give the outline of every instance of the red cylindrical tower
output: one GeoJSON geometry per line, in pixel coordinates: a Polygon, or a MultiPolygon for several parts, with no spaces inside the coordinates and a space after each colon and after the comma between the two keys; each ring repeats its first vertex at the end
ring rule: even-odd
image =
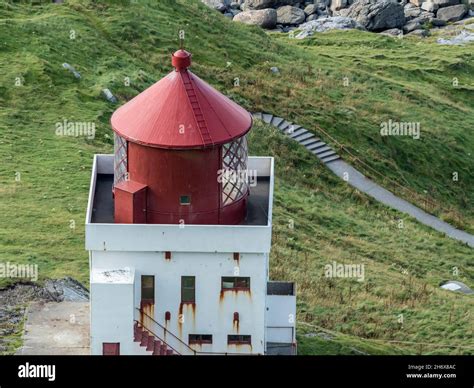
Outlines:
{"type": "Polygon", "coordinates": [[[188,70],[191,63],[191,54],[183,50],[173,53],[172,62],[175,70],[114,112],[110,121],[115,134],[115,172],[114,183],[116,223],[161,223],[168,224],[179,223],[202,224],[238,224],[245,220],[248,194],[247,163],[248,157],[246,135],[253,123],[250,113],[213,88],[188,70]]]}

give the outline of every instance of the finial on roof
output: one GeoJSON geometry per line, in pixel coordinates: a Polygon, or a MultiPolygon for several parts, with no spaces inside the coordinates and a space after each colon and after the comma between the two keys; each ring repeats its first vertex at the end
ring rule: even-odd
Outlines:
{"type": "Polygon", "coordinates": [[[183,49],[181,49],[177,51],[172,55],[172,64],[176,69],[176,71],[183,71],[187,69],[191,64],[191,54],[183,49]]]}

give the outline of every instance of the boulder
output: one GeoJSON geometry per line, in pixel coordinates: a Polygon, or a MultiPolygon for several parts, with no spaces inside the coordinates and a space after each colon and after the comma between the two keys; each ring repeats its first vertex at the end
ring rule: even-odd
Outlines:
{"type": "Polygon", "coordinates": [[[331,0],[330,10],[331,9],[334,13],[334,11],[338,11],[343,8],[346,8],[349,4],[349,0],[331,0]]]}
{"type": "Polygon", "coordinates": [[[298,27],[301,32],[295,36],[298,39],[302,39],[312,35],[317,32],[323,32],[331,30],[340,30],[357,29],[364,30],[364,27],[353,19],[337,16],[333,17],[322,18],[315,20],[310,21],[303,24],[298,27]]]}
{"type": "Polygon", "coordinates": [[[313,20],[317,20],[319,16],[317,15],[319,14],[312,14],[310,15],[306,18],[307,23],[308,22],[313,20]]]}
{"type": "Polygon", "coordinates": [[[446,26],[447,22],[443,20],[435,18],[432,18],[430,21],[432,25],[432,26],[437,27],[441,27],[446,26]]]}
{"type": "Polygon", "coordinates": [[[421,13],[421,9],[413,4],[411,3],[407,3],[407,4],[404,8],[404,14],[406,19],[409,20],[419,16],[421,13]]]}
{"type": "Polygon", "coordinates": [[[435,12],[439,7],[439,5],[434,3],[434,2],[430,0],[425,2],[421,5],[421,9],[426,11],[429,12],[435,12]]]}
{"type": "Polygon", "coordinates": [[[411,20],[404,26],[403,27],[403,31],[406,35],[407,34],[413,31],[421,28],[421,24],[416,20],[411,20]]]}
{"type": "Polygon", "coordinates": [[[422,3],[428,0],[409,0],[409,4],[410,3],[418,7],[421,7],[422,3]]]}
{"type": "Polygon", "coordinates": [[[414,36],[421,37],[425,37],[429,35],[429,32],[426,30],[422,29],[418,29],[409,33],[408,36],[414,36]]]}
{"type": "Polygon", "coordinates": [[[278,8],[276,12],[277,12],[277,23],[285,25],[296,25],[300,24],[304,22],[306,17],[305,13],[302,9],[288,5],[289,6],[283,6],[278,8]]]}
{"type": "Polygon", "coordinates": [[[277,22],[277,11],[273,9],[266,9],[262,10],[258,10],[244,11],[234,16],[233,20],[239,22],[252,25],[256,25],[264,28],[271,29],[275,27],[277,22]]]}
{"type": "Polygon", "coordinates": [[[318,9],[319,9],[319,5],[317,4],[308,4],[304,9],[304,13],[307,15],[311,15],[317,13],[318,9]]]}
{"type": "Polygon", "coordinates": [[[381,32],[382,35],[393,36],[397,36],[403,35],[403,31],[402,30],[397,28],[392,28],[394,29],[389,29],[381,32]]]}
{"type": "Polygon", "coordinates": [[[439,9],[436,15],[437,18],[443,20],[447,22],[454,22],[459,20],[463,18],[463,17],[467,12],[466,6],[463,4],[458,4],[460,5],[455,5],[442,8],[439,9]]]}
{"type": "Polygon", "coordinates": [[[406,22],[403,6],[396,2],[391,0],[383,0],[379,1],[375,0],[358,0],[350,6],[347,17],[354,19],[367,29],[371,31],[382,31],[388,29],[402,27],[406,22]]]}
{"type": "Polygon", "coordinates": [[[201,0],[204,4],[211,8],[218,10],[220,12],[224,13],[227,9],[227,8],[230,4],[230,0],[201,0]]]}
{"type": "Polygon", "coordinates": [[[431,0],[434,4],[438,5],[438,8],[455,5],[459,4],[461,2],[458,0],[431,0]]]}
{"type": "Polygon", "coordinates": [[[248,10],[258,10],[262,9],[271,8],[275,6],[277,1],[273,0],[246,0],[245,3],[245,9],[248,10]]]}

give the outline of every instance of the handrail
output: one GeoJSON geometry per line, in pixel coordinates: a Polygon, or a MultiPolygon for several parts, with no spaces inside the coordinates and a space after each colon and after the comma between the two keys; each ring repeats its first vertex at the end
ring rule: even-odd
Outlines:
{"type": "Polygon", "coordinates": [[[169,347],[176,353],[179,355],[181,355],[175,348],[170,345],[163,339],[147,327],[141,322],[138,320],[134,319],[134,322],[141,325],[144,329],[158,339],[164,344],[169,347]]]}
{"type": "MultiPolygon", "coordinates": [[[[162,337],[167,337],[168,333],[170,335],[182,345],[185,349],[189,351],[194,355],[196,355],[197,351],[193,349],[187,344],[175,335],[165,327],[163,326],[150,316],[141,309],[140,308],[136,308],[136,309],[139,313],[141,319],[143,315],[144,316],[163,330],[164,336],[162,337]]],[[[168,342],[160,338],[161,340],[169,346],[172,347],[168,342]]],[[[139,322],[144,328],[143,322],[139,322]]]]}
{"type": "MultiPolygon", "coordinates": [[[[328,138],[338,147],[340,151],[345,152],[350,158],[353,161],[364,167],[403,191],[410,194],[416,198],[419,198],[421,194],[404,186],[398,182],[378,171],[373,168],[347,149],[344,144],[341,143],[322,128],[316,123],[311,124],[315,127],[315,129],[323,134],[328,138]]],[[[431,207],[431,209],[437,209],[449,213],[449,212],[454,213],[459,223],[462,219],[461,214],[456,210],[452,208],[445,208],[437,201],[431,197],[426,196],[424,199],[424,204],[422,203],[425,211],[428,211],[428,203],[431,207]]]]}
{"type": "MultiPolygon", "coordinates": [[[[170,335],[181,343],[187,350],[192,352],[194,356],[195,355],[255,355],[261,355],[258,353],[248,353],[244,354],[240,353],[222,352],[218,352],[198,351],[192,348],[182,340],[175,335],[168,329],[166,328],[146,313],[140,308],[136,307],[136,309],[140,314],[144,316],[159,327],[166,333],[170,335]]],[[[182,355],[172,347],[169,343],[158,336],[146,327],[141,321],[135,320],[137,322],[141,325],[148,331],[159,339],[164,343],[172,348],[177,354],[182,355]]]]}

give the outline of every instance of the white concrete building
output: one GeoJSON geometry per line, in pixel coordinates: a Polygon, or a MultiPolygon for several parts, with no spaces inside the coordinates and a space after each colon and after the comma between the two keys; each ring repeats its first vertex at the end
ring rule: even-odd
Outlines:
{"type": "MultiPolygon", "coordinates": [[[[165,79],[169,101],[171,93],[183,93],[191,119],[183,117],[182,100],[174,114],[168,103],[165,109],[173,115],[172,120],[160,111],[156,134],[174,130],[173,120],[185,123],[186,128],[190,127],[187,121],[192,119],[202,142],[199,146],[179,143],[183,138],[172,139],[173,145],[143,140],[131,135],[126,129],[134,126],[135,117],[140,117],[139,128],[147,128],[151,124],[143,121],[148,111],[122,118],[137,105],[149,110],[150,106],[136,97],[117,111],[111,120],[116,135],[116,155],[95,155],[94,159],[86,221],[86,248],[90,253],[91,311],[91,354],[177,354],[184,355],[219,354],[295,354],[296,295],[294,283],[269,281],[269,258],[271,243],[274,166],[272,157],[247,157],[245,134],[251,128],[251,119],[241,114],[241,130],[238,123],[219,141],[219,129],[226,126],[225,120],[213,120],[220,111],[227,117],[243,113],[243,109],[225,99],[225,108],[217,106],[223,98],[189,71],[190,55],[182,50],[172,56],[176,71],[165,79]],[[242,169],[247,173],[243,179],[217,178],[222,169],[236,171],[242,169]],[[176,84],[169,86],[169,77],[177,77],[176,84]],[[147,170],[149,162],[157,166],[147,170]],[[158,171],[162,165],[166,165],[164,172],[158,171]],[[126,169],[125,179],[118,179],[123,173],[126,169]],[[209,160],[218,160],[215,167],[209,160]]],[[[141,94],[149,98],[153,88],[162,96],[163,80],[141,94]]],[[[184,142],[192,142],[189,137],[184,142]]]]}

